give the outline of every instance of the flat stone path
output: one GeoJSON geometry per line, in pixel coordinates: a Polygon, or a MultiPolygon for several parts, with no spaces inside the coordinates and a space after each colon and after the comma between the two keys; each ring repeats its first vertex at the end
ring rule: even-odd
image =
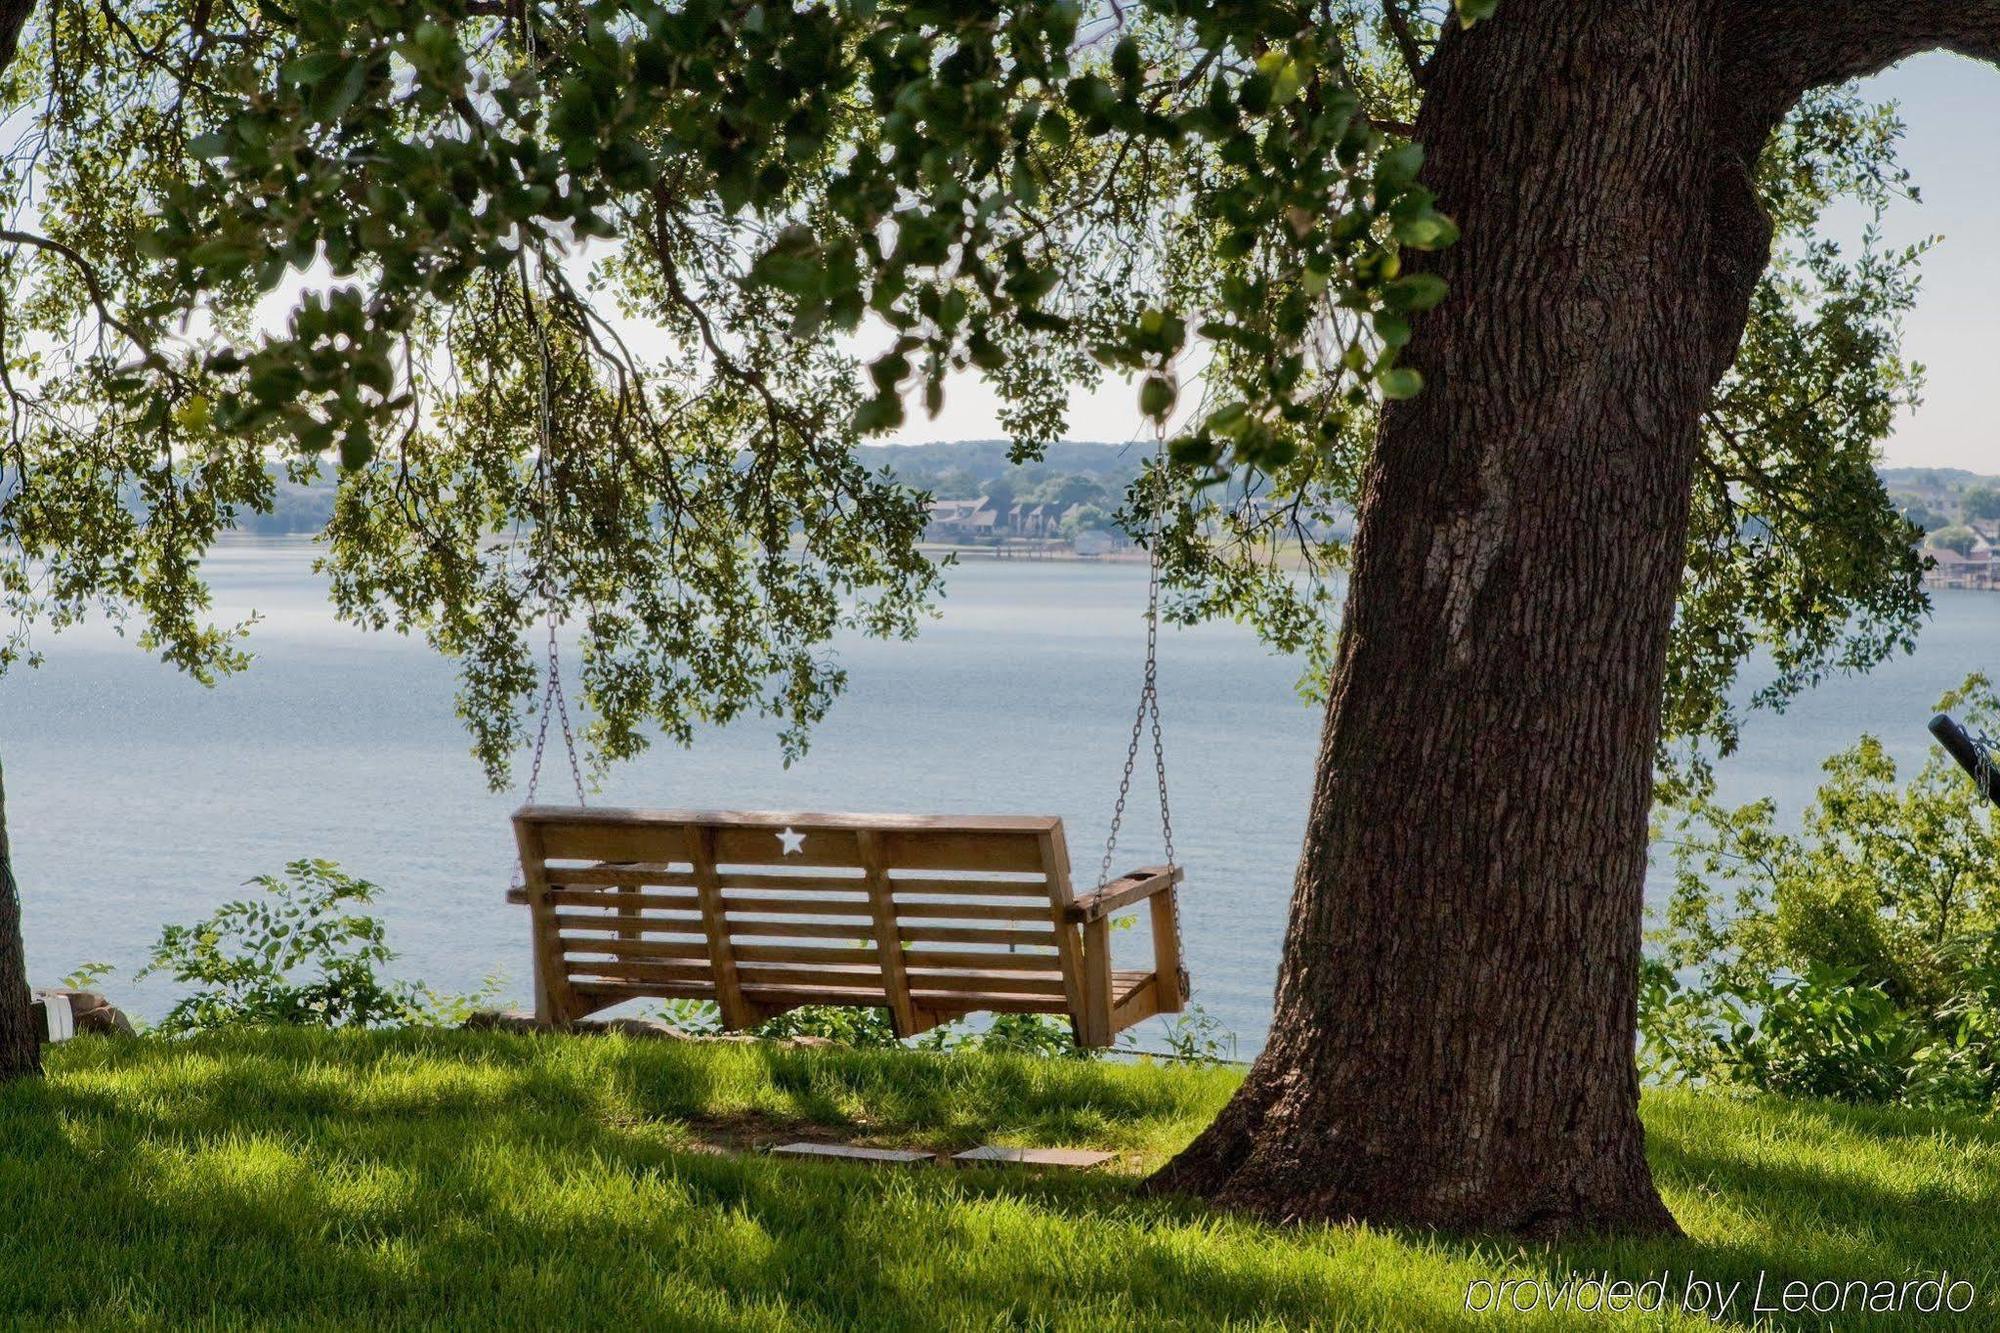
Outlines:
{"type": "Polygon", "coordinates": [[[774,1147],[769,1150],[771,1155],[790,1158],[849,1161],[878,1165],[913,1165],[934,1162],[937,1154],[927,1152],[805,1142],[795,1142],[774,1147]]]}
{"type": "Polygon", "coordinates": [[[1019,1165],[1031,1167],[1082,1170],[1091,1169],[1116,1160],[1116,1153],[1070,1148],[1025,1148],[984,1145],[955,1155],[952,1160],[962,1166],[1019,1165]]]}
{"type": "MultiPolygon", "coordinates": [[[[1116,1153],[1072,1148],[1025,1148],[986,1145],[954,1155],[950,1160],[961,1167],[994,1166],[1018,1166],[1043,1169],[1084,1170],[1095,1168],[1115,1160],[1116,1153]]],[[[887,1166],[906,1166],[936,1163],[939,1155],[931,1152],[800,1141],[773,1146],[768,1151],[771,1156],[804,1160],[838,1161],[887,1166]]]]}

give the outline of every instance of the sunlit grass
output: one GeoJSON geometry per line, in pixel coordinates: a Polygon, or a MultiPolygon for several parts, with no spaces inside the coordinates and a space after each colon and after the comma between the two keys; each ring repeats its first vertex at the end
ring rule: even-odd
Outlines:
{"type": "MultiPolygon", "coordinates": [[[[1471,1280],[1603,1272],[1713,1280],[1903,1279],[1945,1270],[1974,1282],[1979,1302],[1957,1326],[1994,1327],[2000,1283],[2000,1131],[1982,1122],[1673,1094],[1648,1099],[1651,1156],[1689,1241],[1542,1248],[1345,1228],[1280,1229],[1134,1193],[1137,1177],[1190,1138],[1227,1098],[1236,1074],[1056,1061],[445,1033],[353,1036],[248,1033],[183,1043],[78,1041],[54,1051],[49,1080],[0,1091],[0,1324],[105,1327],[208,1325],[696,1328],[1317,1326],[1322,1327],[1603,1326],[1605,1317],[1472,1316],[1463,1307],[1471,1280]],[[885,1170],[789,1163],[715,1149],[755,1129],[954,1150],[984,1141],[1107,1147],[1123,1154],[1111,1173],[1040,1179],[948,1168],[885,1170]]],[[[1749,1322],[1747,1285],[1732,1323],[1749,1322]]]]}

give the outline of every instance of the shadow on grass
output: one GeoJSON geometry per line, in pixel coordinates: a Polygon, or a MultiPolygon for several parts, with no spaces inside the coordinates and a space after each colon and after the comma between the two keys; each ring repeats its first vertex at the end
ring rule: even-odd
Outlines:
{"type": "Polygon", "coordinates": [[[2000,1137],[1990,1126],[1674,1098],[1649,1106],[1655,1168],[1696,1238],[1667,1244],[1591,1243],[1522,1249],[1508,1242],[1341,1228],[1279,1229],[1133,1193],[1134,1176],[1033,1177],[943,1167],[885,1171],[689,1153],[685,1120],[726,1113],[944,1149],[986,1139],[1122,1147],[1139,1163],[1156,1160],[1192,1136],[1228,1095],[1231,1079],[1064,1062],[419,1033],[339,1036],[271,1032],[189,1042],[81,1043],[57,1060],[50,1082],[0,1091],[0,1196],[17,1205],[0,1235],[0,1316],[15,1322],[184,1323],[214,1319],[470,1326],[905,1327],[1031,1323],[1208,1327],[1235,1320],[1318,1326],[1434,1327],[1469,1322],[1461,1298],[1473,1277],[1581,1272],[1734,1282],[1913,1277],[1946,1269],[1974,1280],[1982,1301],[1963,1326],[1992,1327],[2000,1137]]]}

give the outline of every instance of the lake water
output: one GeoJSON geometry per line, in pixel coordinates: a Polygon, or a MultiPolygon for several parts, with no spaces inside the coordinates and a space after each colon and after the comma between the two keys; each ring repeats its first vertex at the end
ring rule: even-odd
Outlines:
{"type": "MultiPolygon", "coordinates": [[[[330,617],[305,542],[243,542],[217,550],[209,567],[221,616],[258,612],[253,670],[209,690],[187,681],[99,626],[47,641],[48,666],[0,682],[0,740],[32,975],[45,985],[89,959],[119,967],[105,988],[139,1014],[158,1015],[172,1000],[171,982],[129,980],[165,920],[191,921],[238,892],[242,881],[302,856],[328,857],[377,884],[401,974],[464,990],[497,969],[516,1000],[529,993],[526,912],[500,900],[513,868],[508,815],[521,796],[487,791],[453,711],[453,671],[416,642],[344,628],[330,617]]],[[[754,723],[704,736],[692,752],[663,746],[612,775],[596,804],[1061,814],[1079,882],[1095,876],[1142,670],[1144,570],[1136,565],[970,562],[951,571],[942,615],[915,643],[845,643],[850,686],[803,762],[786,771],[770,731],[754,723]]],[[[1253,1052],[1265,1032],[1289,890],[1308,797],[1320,715],[1296,696],[1296,664],[1268,654],[1245,629],[1214,625],[1162,635],[1162,689],[1178,849],[1187,870],[1182,930],[1199,1002],[1253,1052]]],[[[1810,797],[1821,758],[1873,727],[1899,758],[1920,761],[1933,701],[1975,667],[2000,670],[2000,595],[1942,592],[1918,653],[1862,679],[1830,683],[1780,717],[1758,717],[1722,774],[1726,798],[1774,795],[1791,815],[1810,797]]],[[[1140,775],[1117,863],[1124,868],[1159,859],[1149,774],[1140,775]]],[[[554,770],[545,797],[567,799],[567,775],[554,770]]],[[[1137,935],[1117,940],[1140,961],[1147,951],[1137,935]]]]}

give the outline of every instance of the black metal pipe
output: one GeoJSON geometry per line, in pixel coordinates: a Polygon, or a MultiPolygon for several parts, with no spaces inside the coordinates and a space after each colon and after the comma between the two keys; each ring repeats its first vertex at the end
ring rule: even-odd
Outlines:
{"type": "Polygon", "coordinates": [[[1980,746],[1968,732],[1948,714],[1939,713],[1929,722],[1929,729],[1949,755],[1966,770],[1985,797],[2000,806],[2000,756],[1983,756],[1980,746]]]}

